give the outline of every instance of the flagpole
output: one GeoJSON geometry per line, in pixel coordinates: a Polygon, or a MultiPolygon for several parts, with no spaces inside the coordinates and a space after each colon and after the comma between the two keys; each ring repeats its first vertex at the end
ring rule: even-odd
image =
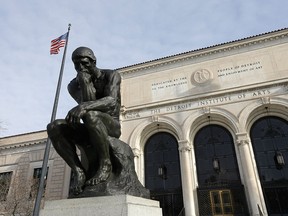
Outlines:
{"type": "MultiPolygon", "coordinates": [[[[47,140],[44,155],[40,180],[36,198],[33,212],[33,216],[38,216],[40,211],[41,201],[43,195],[44,189],[45,178],[47,173],[47,169],[51,144],[51,141],[48,136],[47,140]]],[[[66,52],[68,44],[69,35],[71,24],[69,24],[68,27],[67,38],[65,44],[64,52],[63,54],[61,66],[59,75],[57,87],[55,95],[53,108],[50,122],[52,122],[55,120],[56,116],[59,98],[62,80],[64,67],[65,64],[66,52]]]]}

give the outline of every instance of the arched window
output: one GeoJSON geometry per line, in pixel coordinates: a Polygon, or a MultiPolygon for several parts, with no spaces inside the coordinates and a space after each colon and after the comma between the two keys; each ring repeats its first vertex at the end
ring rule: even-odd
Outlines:
{"type": "Polygon", "coordinates": [[[151,194],[151,198],[160,201],[160,205],[163,212],[163,216],[169,215],[173,216],[177,216],[181,211],[183,207],[182,188],[180,170],[179,158],[178,143],[174,136],[168,133],[162,132],[154,134],[150,137],[146,143],[144,150],[145,166],[145,187],[149,189],[151,194]]]}
{"type": "Polygon", "coordinates": [[[233,140],[231,135],[228,130],[218,125],[208,125],[210,126],[203,127],[197,134],[194,141],[196,158],[197,174],[198,182],[199,186],[215,185],[228,184],[238,184],[241,182],[235,153],[233,140]]]}
{"type": "Polygon", "coordinates": [[[150,137],[145,146],[145,186],[152,190],[159,190],[176,189],[181,187],[181,180],[180,173],[179,158],[178,145],[177,140],[173,136],[168,133],[162,133],[157,133],[150,137]],[[163,179],[165,179],[165,185],[163,185],[163,179]]]}
{"type": "Polygon", "coordinates": [[[265,117],[258,120],[254,123],[251,129],[250,134],[253,146],[259,176],[262,186],[267,209],[269,215],[288,215],[288,152],[288,122],[280,118],[271,116],[269,117],[265,117]]]}

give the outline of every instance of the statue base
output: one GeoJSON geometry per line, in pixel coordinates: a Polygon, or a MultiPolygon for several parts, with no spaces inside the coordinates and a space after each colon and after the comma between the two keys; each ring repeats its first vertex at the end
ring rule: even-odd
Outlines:
{"type": "Polygon", "coordinates": [[[61,200],[45,201],[44,209],[40,210],[40,216],[53,216],[57,215],[66,216],[116,216],[122,215],[120,216],[162,216],[162,210],[159,206],[159,202],[158,201],[127,195],[118,195],[116,196],[93,197],[83,198],[65,199],[61,200]]]}
{"type": "Polygon", "coordinates": [[[95,197],[102,196],[109,196],[128,195],[150,199],[150,191],[143,186],[140,182],[137,175],[135,170],[134,159],[134,154],[130,146],[126,143],[116,138],[108,137],[109,141],[110,147],[109,151],[112,164],[112,173],[106,181],[93,186],[87,185],[83,188],[83,192],[77,195],[73,194],[73,191],[70,191],[69,198],[95,197]]]}

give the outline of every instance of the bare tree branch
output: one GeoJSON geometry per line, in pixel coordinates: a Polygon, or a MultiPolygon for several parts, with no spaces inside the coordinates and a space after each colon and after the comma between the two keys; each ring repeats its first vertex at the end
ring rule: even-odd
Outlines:
{"type": "MultiPolygon", "coordinates": [[[[37,188],[38,184],[39,184],[38,179],[31,179],[33,180],[27,182],[27,179],[26,181],[18,175],[18,176],[14,177],[12,182],[11,183],[9,193],[8,193],[6,198],[1,200],[3,200],[4,201],[0,201],[0,215],[10,216],[10,215],[14,216],[19,215],[24,216],[28,216],[32,215],[34,205],[35,197],[37,192],[37,188]]],[[[5,183],[1,184],[1,181],[0,183],[0,191],[4,191],[7,190],[7,184],[5,183]]],[[[7,176],[7,181],[10,181],[9,180],[7,176]]]]}

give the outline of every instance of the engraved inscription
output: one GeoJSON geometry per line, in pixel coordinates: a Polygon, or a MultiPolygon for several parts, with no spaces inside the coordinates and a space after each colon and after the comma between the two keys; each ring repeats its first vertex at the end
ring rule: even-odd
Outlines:
{"type": "Polygon", "coordinates": [[[263,68],[263,67],[260,61],[256,61],[254,62],[250,62],[234,66],[223,68],[217,69],[218,77],[228,76],[236,74],[238,74],[246,72],[258,70],[263,68]]]}
{"type": "Polygon", "coordinates": [[[216,97],[207,98],[203,98],[199,100],[188,101],[181,103],[170,105],[154,107],[153,109],[145,109],[145,108],[141,110],[128,112],[123,115],[126,120],[146,117],[151,116],[160,115],[166,113],[179,112],[187,110],[195,109],[200,108],[205,108],[215,106],[222,104],[232,103],[240,101],[248,100],[258,98],[262,98],[269,97],[272,95],[279,95],[287,93],[288,86],[286,85],[276,85],[269,88],[255,89],[250,91],[240,92],[234,94],[224,95],[216,97]]]}
{"type": "Polygon", "coordinates": [[[162,90],[171,88],[184,85],[187,85],[188,81],[187,82],[187,77],[185,76],[181,77],[172,79],[165,80],[157,82],[151,84],[151,87],[152,91],[162,90]]]}
{"type": "Polygon", "coordinates": [[[133,119],[141,117],[139,113],[140,112],[128,112],[124,115],[125,119],[133,119]]]}

